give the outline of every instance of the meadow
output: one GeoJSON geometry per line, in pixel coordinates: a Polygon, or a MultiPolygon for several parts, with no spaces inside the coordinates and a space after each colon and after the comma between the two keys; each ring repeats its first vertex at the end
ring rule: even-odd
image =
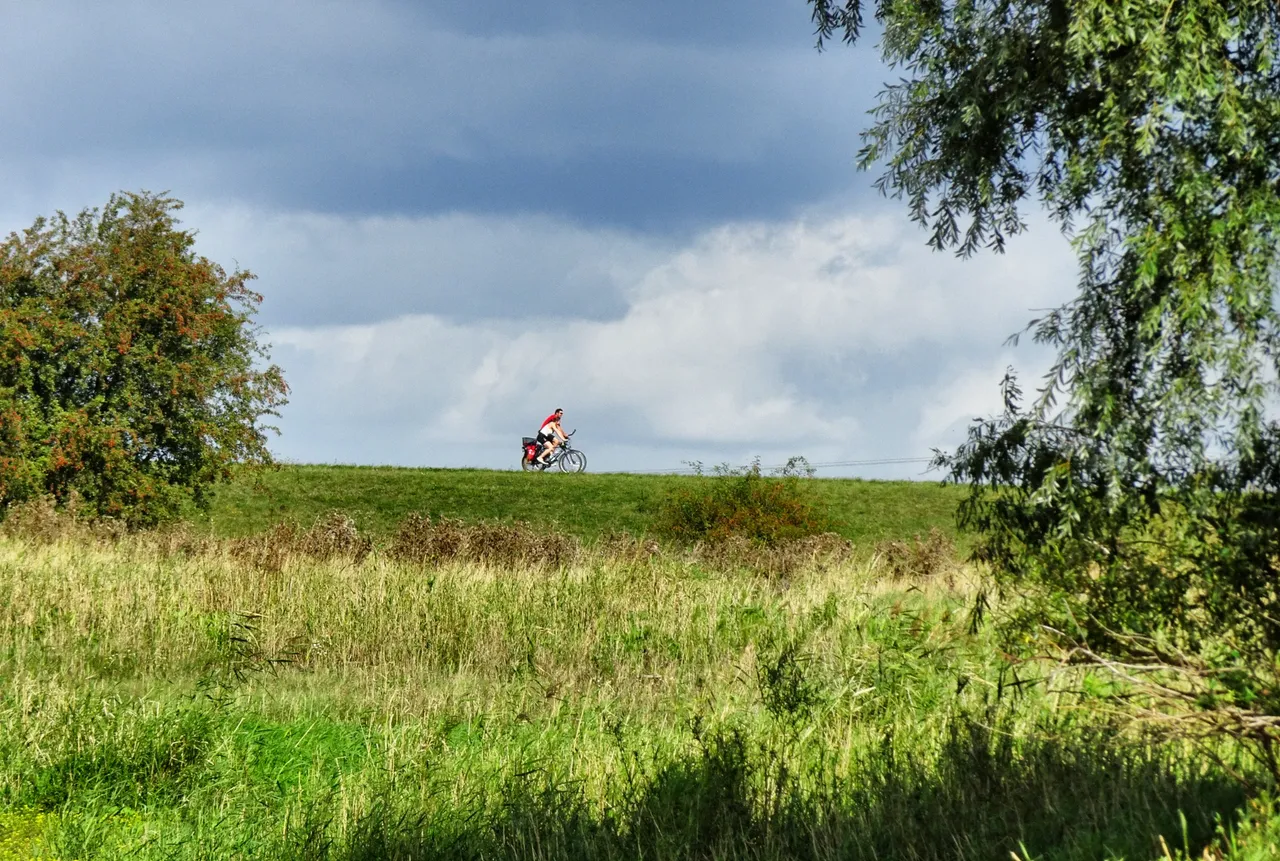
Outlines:
{"type": "MultiPolygon", "coordinates": [[[[1237,779],[1255,775],[1247,758],[1227,745],[1170,738],[1103,708],[1090,698],[1091,679],[1006,656],[990,625],[976,624],[983,574],[954,556],[896,569],[868,538],[807,543],[783,566],[656,543],[640,530],[628,538],[606,519],[555,540],[507,525],[456,526],[411,519],[396,529],[385,504],[383,527],[362,533],[343,516],[322,517],[314,529],[257,524],[218,535],[210,523],[122,537],[45,516],[7,520],[0,551],[0,859],[173,858],[392,859],[482,858],[1039,859],[1273,858],[1280,831],[1268,797],[1237,779]]],[[[926,511],[903,500],[907,487],[874,488],[898,497],[898,510],[926,511]]]]}

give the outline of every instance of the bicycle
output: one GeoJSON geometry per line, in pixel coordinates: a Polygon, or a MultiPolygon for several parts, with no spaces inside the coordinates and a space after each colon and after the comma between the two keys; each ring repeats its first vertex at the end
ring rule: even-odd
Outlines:
{"type": "Polygon", "coordinates": [[[522,447],[521,468],[525,471],[545,471],[557,465],[562,472],[580,473],[585,470],[587,461],[584,453],[572,447],[570,439],[576,432],[576,428],[549,456],[546,463],[539,463],[535,460],[537,453],[537,442],[532,438],[522,438],[522,447]]]}

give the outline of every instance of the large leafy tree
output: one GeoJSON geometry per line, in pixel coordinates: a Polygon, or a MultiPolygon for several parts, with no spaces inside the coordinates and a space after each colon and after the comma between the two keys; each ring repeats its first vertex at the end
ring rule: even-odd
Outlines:
{"type": "Polygon", "coordinates": [[[1280,327],[1275,300],[1280,194],[1280,6],[1272,0],[881,0],[809,0],[821,44],[838,36],[853,42],[872,11],[883,29],[882,54],[902,77],[883,91],[861,154],[864,164],[882,163],[881,189],[905,199],[935,246],[965,253],[1000,247],[1023,227],[1024,206],[1042,203],[1072,239],[1080,265],[1076,298],[1031,325],[1035,338],[1056,348],[1057,362],[1036,397],[1024,401],[1014,379],[1006,380],[1006,415],[974,426],[967,443],[944,461],[972,490],[961,517],[982,535],[979,553],[1022,597],[1022,631],[1047,632],[1075,651],[1123,670],[1160,665],[1166,692],[1266,740],[1280,707],[1277,665],[1280,646],[1280,430],[1276,420],[1280,327]]]}
{"type": "Polygon", "coordinates": [[[47,494],[64,501],[75,492],[93,512],[145,525],[172,516],[188,501],[203,502],[213,482],[228,477],[233,463],[269,463],[263,418],[274,415],[288,391],[279,368],[269,365],[250,318],[262,298],[248,289],[250,272],[229,272],[193,251],[194,235],[178,227],[179,200],[140,192],[113,196],[103,209],[39,219],[0,244],[0,506],[47,494]]]}

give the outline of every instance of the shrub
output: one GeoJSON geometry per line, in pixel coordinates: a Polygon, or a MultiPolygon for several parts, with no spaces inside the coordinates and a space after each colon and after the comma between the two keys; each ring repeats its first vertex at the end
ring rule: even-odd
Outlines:
{"type": "Polygon", "coordinates": [[[812,472],[804,468],[802,459],[793,458],[781,475],[767,476],[762,474],[758,460],[741,470],[718,466],[710,476],[702,475],[700,464],[694,465],[701,478],[694,486],[674,488],[661,501],[655,523],[658,532],[675,540],[687,542],[718,542],[738,538],[770,545],[789,540],[817,535],[830,530],[829,519],[819,509],[804,486],[802,476],[812,472]]]}

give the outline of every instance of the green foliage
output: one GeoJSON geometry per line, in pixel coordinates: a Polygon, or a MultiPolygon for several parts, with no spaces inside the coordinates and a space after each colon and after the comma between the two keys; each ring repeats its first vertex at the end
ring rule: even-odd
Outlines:
{"type": "Polygon", "coordinates": [[[762,703],[768,712],[776,718],[801,726],[810,717],[812,710],[822,702],[822,692],[809,667],[808,657],[802,650],[802,641],[788,640],[779,649],[775,658],[757,662],[757,679],[762,703]]]}
{"type": "Polygon", "coordinates": [[[699,482],[671,490],[661,501],[655,523],[655,530],[666,537],[685,542],[704,541],[717,542],[737,538],[769,544],[820,534],[830,529],[829,520],[823,515],[801,477],[803,473],[789,468],[778,476],[764,477],[758,461],[745,468],[733,469],[726,466],[717,467],[711,476],[702,475],[701,465],[696,465],[699,482]]]}
{"type": "Polygon", "coordinates": [[[0,506],[49,493],[62,503],[77,494],[94,514],[145,524],[173,516],[185,501],[205,502],[210,484],[228,477],[231,464],[270,462],[261,421],[283,403],[287,389],[278,368],[257,366],[265,355],[250,320],[261,297],[249,290],[250,272],[227,272],[193,251],[194,234],[178,228],[175,215],[182,203],[171,198],[142,193],[113,196],[103,209],[37,219],[28,230],[10,235],[0,246],[0,506]]]}
{"type": "MultiPolygon", "coordinates": [[[[203,709],[189,708],[150,717],[138,715],[131,722],[122,722],[100,709],[98,713],[67,710],[67,732],[59,741],[61,747],[27,775],[17,799],[21,803],[44,809],[55,809],[78,795],[93,794],[109,805],[136,807],[151,803],[177,803],[198,784],[217,728],[216,717],[203,709]]],[[[79,708],[92,707],[89,703],[78,703],[79,708]]]]}
{"type": "MultiPolygon", "coordinates": [[[[1025,406],[1012,376],[1006,380],[1006,414],[973,427],[967,444],[939,462],[972,490],[960,520],[983,535],[978,555],[1024,597],[1023,630],[1045,632],[1080,655],[1165,666],[1182,674],[1175,696],[1226,716],[1233,707],[1267,719],[1240,730],[1269,743],[1280,707],[1280,615],[1275,584],[1280,567],[1280,428],[1272,411],[1280,390],[1280,319],[1274,301],[1280,202],[1280,66],[1280,14],[1271,0],[960,0],[882,0],[876,7],[884,26],[883,55],[906,76],[884,91],[862,153],[863,164],[885,161],[881,190],[907,198],[913,217],[931,230],[931,245],[969,253],[983,245],[998,248],[1022,227],[1020,207],[1037,196],[1073,240],[1081,272],[1077,297],[1031,324],[1035,339],[1057,350],[1056,363],[1034,402],[1025,406]]],[[[810,0],[821,39],[859,34],[861,3],[810,0]]]]}

